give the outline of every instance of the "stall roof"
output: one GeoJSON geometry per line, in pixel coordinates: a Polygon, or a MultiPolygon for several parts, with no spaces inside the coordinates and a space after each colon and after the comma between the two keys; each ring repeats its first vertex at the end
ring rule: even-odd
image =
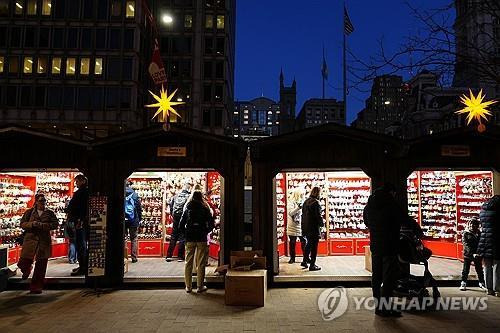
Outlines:
{"type": "Polygon", "coordinates": [[[58,142],[80,146],[84,147],[89,145],[85,142],[76,140],[72,138],[65,136],[50,133],[43,131],[17,125],[5,125],[0,127],[0,137],[11,137],[17,135],[29,137],[36,137],[58,142]]]}
{"type": "Polygon", "coordinates": [[[427,135],[405,141],[406,145],[410,145],[427,144],[431,142],[434,142],[443,140],[447,140],[455,138],[459,139],[476,138],[481,138],[495,140],[500,140],[500,126],[487,126],[487,130],[480,134],[474,126],[468,126],[466,127],[462,127],[427,135]]]}

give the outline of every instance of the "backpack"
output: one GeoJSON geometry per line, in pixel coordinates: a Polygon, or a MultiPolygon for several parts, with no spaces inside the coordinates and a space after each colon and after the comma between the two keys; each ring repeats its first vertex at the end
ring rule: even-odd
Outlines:
{"type": "Polygon", "coordinates": [[[125,201],[125,218],[130,221],[134,221],[136,215],[135,208],[135,201],[133,197],[134,195],[133,191],[130,195],[126,196],[125,201]]]}

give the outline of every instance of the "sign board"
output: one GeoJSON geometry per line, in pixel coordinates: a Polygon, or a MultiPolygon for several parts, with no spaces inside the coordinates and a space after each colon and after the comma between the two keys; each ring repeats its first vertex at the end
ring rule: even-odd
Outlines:
{"type": "Polygon", "coordinates": [[[157,154],[158,157],[186,157],[187,155],[187,151],[186,147],[158,147],[157,154]]]}
{"type": "Polygon", "coordinates": [[[462,145],[444,145],[442,146],[441,147],[441,156],[454,157],[470,157],[470,146],[462,145]]]}
{"type": "Polygon", "coordinates": [[[106,244],[107,209],[107,197],[103,196],[93,196],[89,198],[89,224],[88,257],[88,276],[102,276],[105,274],[106,244]]]}

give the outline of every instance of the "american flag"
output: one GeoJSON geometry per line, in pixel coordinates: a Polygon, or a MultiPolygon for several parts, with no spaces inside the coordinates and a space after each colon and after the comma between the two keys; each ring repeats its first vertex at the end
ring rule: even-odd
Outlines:
{"type": "Polygon", "coordinates": [[[344,32],[346,36],[350,35],[355,30],[353,25],[350,19],[346,8],[344,6],[344,32]]]}

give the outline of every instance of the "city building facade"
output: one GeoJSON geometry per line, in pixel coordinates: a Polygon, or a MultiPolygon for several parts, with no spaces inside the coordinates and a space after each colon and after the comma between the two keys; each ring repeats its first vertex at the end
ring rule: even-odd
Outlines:
{"type": "Polygon", "coordinates": [[[343,102],[335,99],[320,99],[314,98],[306,101],[298,115],[296,123],[297,129],[303,129],[329,123],[336,123],[342,125],[346,125],[346,116],[343,102]]]}
{"type": "Polygon", "coordinates": [[[247,101],[235,102],[235,106],[233,114],[233,135],[236,137],[241,137],[245,139],[252,139],[260,137],[274,136],[279,134],[280,118],[280,104],[266,97],[262,97],[247,101]]]}
{"type": "Polygon", "coordinates": [[[283,134],[288,133],[294,131],[295,127],[296,111],[296,98],[297,94],[296,85],[296,80],[294,79],[291,86],[286,86],[284,80],[285,82],[283,71],[281,71],[280,76],[280,88],[279,92],[280,100],[279,133],[279,134],[283,134]]]}

